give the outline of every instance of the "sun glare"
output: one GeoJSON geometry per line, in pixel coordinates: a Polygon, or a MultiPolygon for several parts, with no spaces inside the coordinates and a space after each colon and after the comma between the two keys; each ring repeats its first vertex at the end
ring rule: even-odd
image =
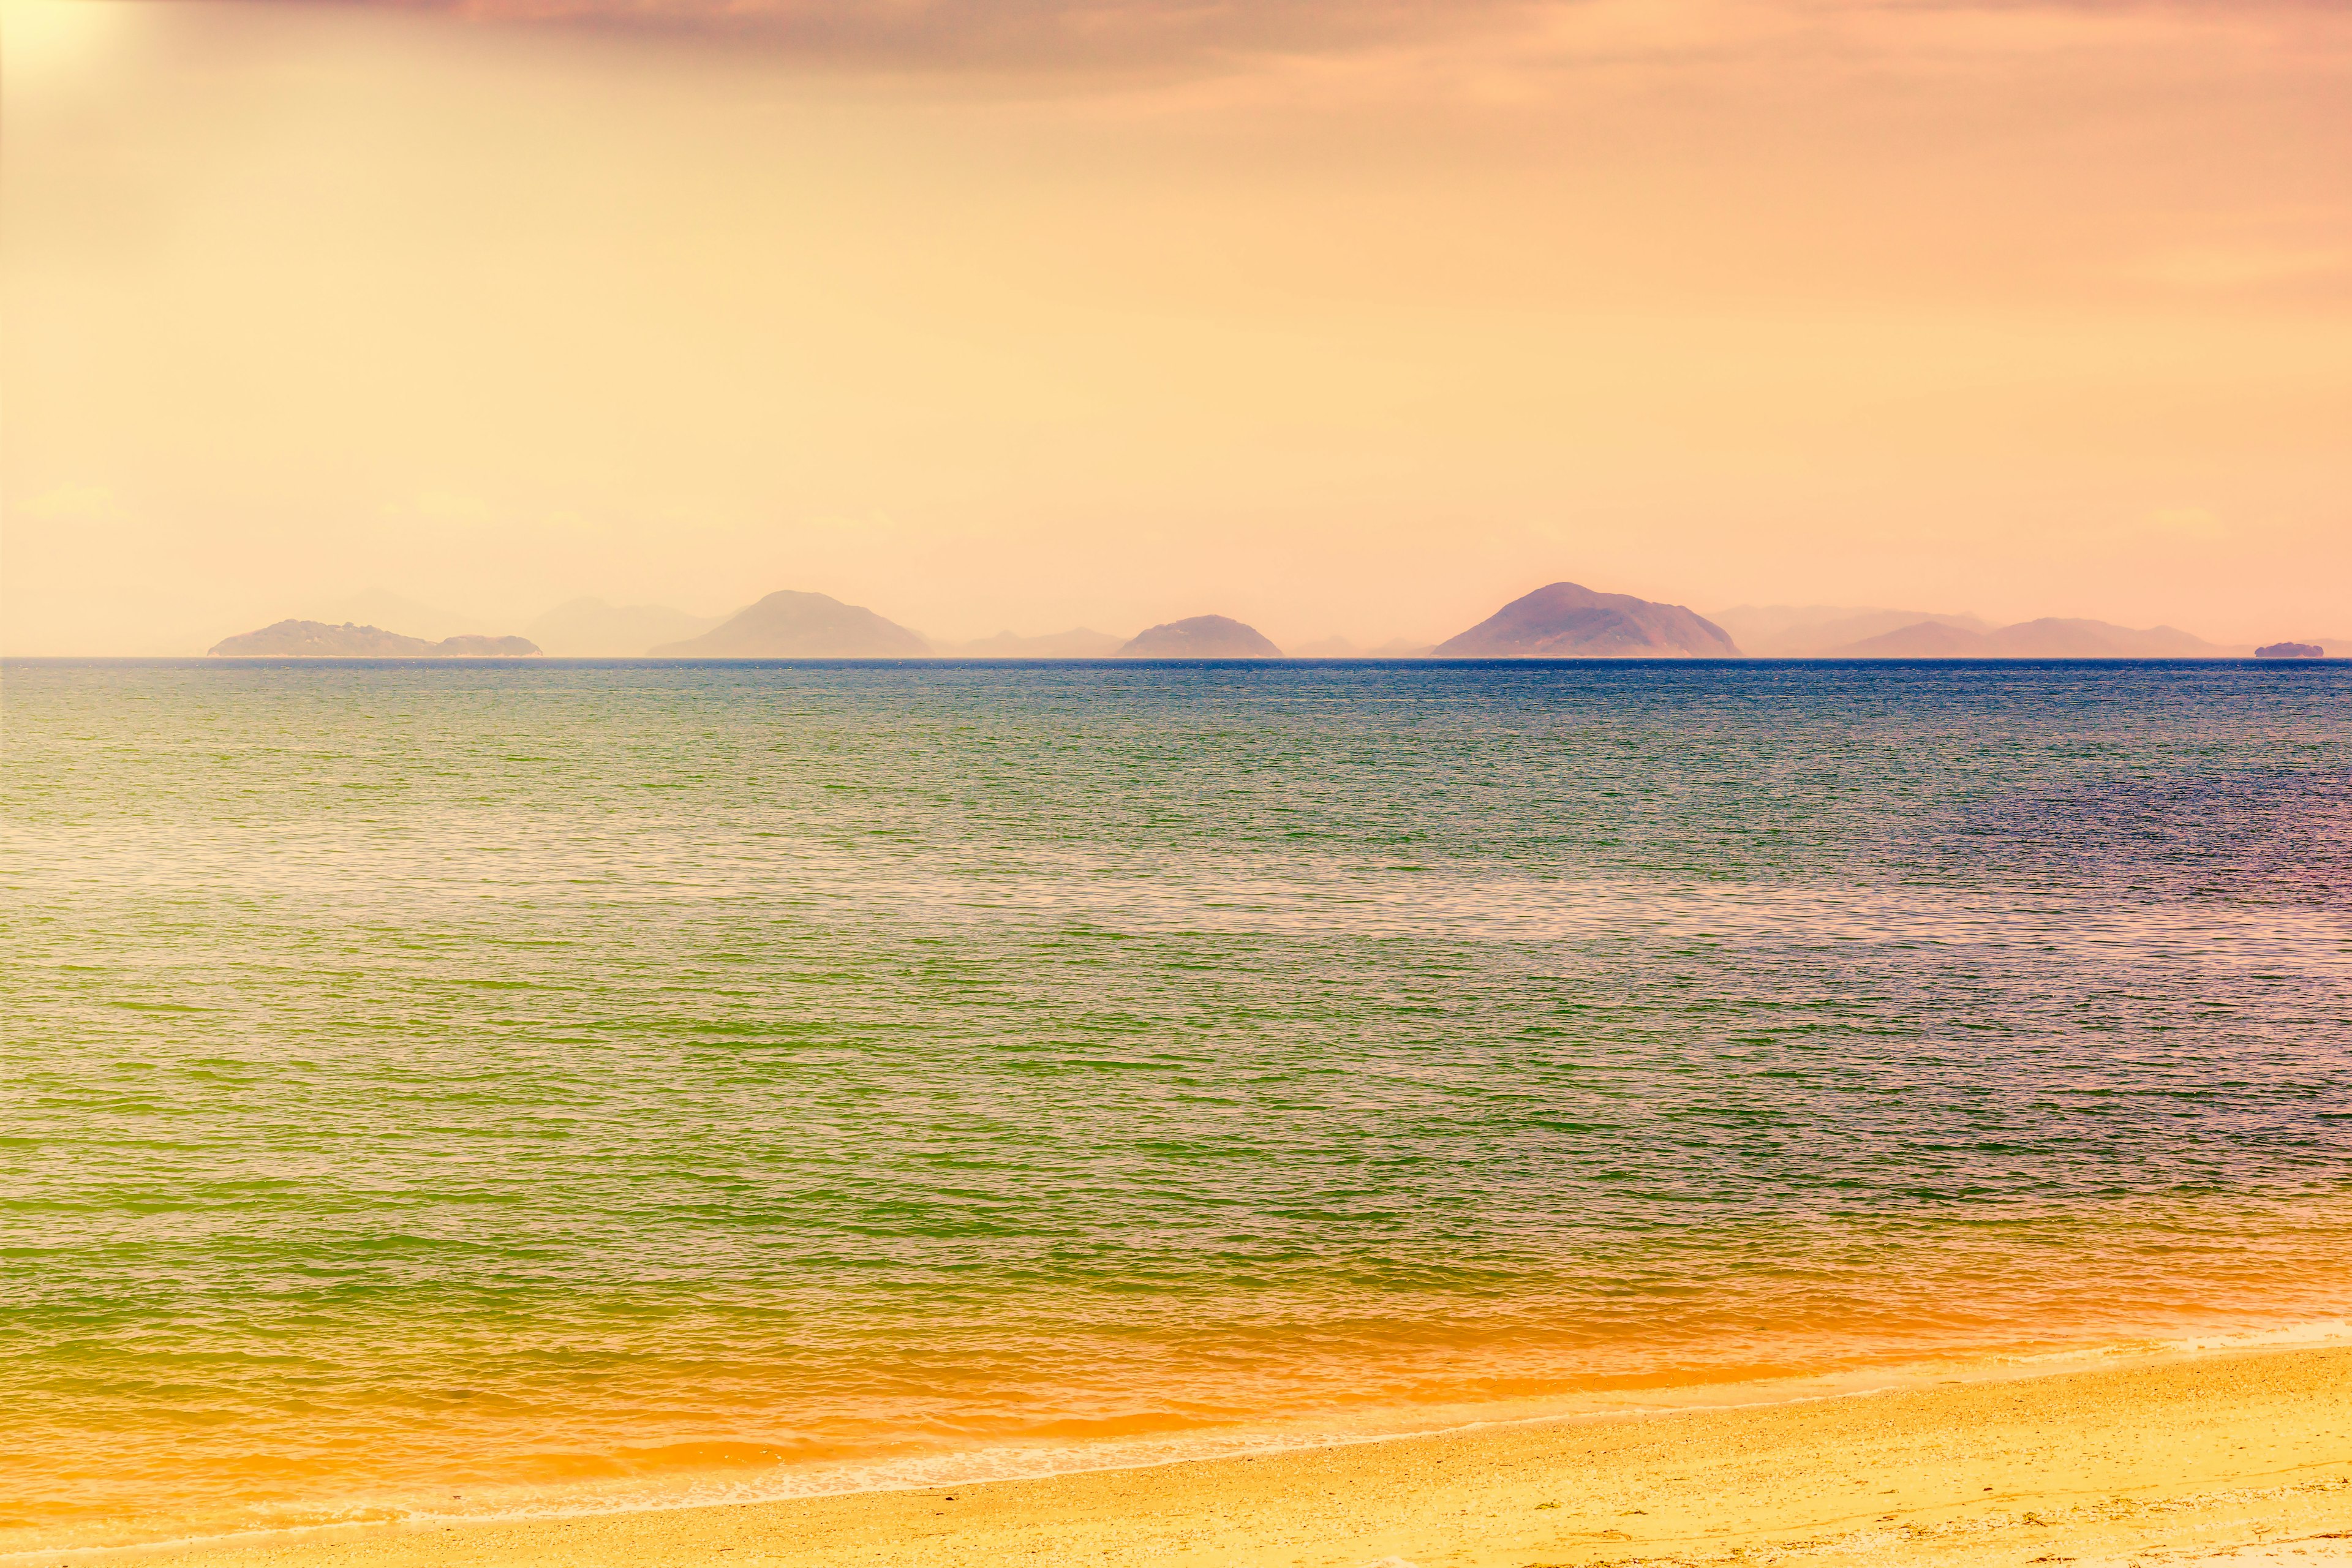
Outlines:
{"type": "Polygon", "coordinates": [[[34,78],[82,65],[99,57],[121,29],[128,6],[118,0],[0,0],[0,64],[11,78],[34,78]]]}

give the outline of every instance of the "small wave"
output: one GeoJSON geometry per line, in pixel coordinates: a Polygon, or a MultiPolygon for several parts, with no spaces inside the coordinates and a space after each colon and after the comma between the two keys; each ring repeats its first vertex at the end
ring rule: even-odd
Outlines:
{"type": "Polygon", "coordinates": [[[1702,1377],[1602,1394],[1580,1394],[1496,1403],[1395,1407],[1220,1431],[1107,1437],[1077,1442],[999,1445],[868,1460],[772,1465],[752,1473],[704,1473],[607,1484],[476,1489],[464,1508],[449,1508],[418,1498],[311,1508],[217,1531],[175,1531],[161,1525],[142,1540],[0,1551],[0,1563],[120,1560],[157,1552],[781,1502],[877,1492],[939,1489],[1309,1451],[1510,1426],[1650,1419],[1877,1395],[1927,1384],[2044,1375],[2156,1357],[2314,1348],[2352,1343],[2352,1320],[2331,1318],[2301,1323],[1959,1356],[1731,1383],[1702,1377]]]}

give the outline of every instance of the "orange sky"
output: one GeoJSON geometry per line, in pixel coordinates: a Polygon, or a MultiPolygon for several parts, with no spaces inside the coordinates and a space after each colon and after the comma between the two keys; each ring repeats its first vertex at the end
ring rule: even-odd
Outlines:
{"type": "Polygon", "coordinates": [[[1527,588],[1560,577],[1695,605],[1811,602],[2173,623],[2225,641],[2352,633],[2352,17],[2340,4],[1768,0],[1542,4],[995,0],[489,0],[447,7],[0,0],[0,647],[13,652],[176,652],[375,586],[514,625],[583,594],[716,613],[779,586],[831,592],[941,637],[1234,614],[1282,640],[1448,636],[1527,588]]]}

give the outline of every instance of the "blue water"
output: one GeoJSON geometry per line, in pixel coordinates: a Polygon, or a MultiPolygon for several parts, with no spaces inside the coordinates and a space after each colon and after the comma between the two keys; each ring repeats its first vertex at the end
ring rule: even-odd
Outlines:
{"type": "Polygon", "coordinates": [[[544,1498],[633,1476],[735,1472],[1156,1433],[1259,1431],[1337,1413],[1836,1368],[2312,1321],[2352,1309],[2352,664],[788,664],[19,662],[5,666],[5,1038],[0,1099],[0,1542],[103,1542],[414,1509],[455,1487],[544,1498]]]}

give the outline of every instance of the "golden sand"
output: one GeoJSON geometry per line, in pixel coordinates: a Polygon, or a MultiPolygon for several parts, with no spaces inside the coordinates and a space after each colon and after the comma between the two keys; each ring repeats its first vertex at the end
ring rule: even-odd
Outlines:
{"type": "Polygon", "coordinates": [[[1547,1421],[1314,1450],[931,1490],[879,1493],[202,1551],[203,1568],[523,1568],[790,1565],[1152,1564],[1159,1568],[1534,1568],[1543,1564],[1725,1563],[2119,1565],[2210,1560],[2235,1568],[2345,1568],[2352,1563],[2352,1349],[2218,1353],[2003,1381],[1973,1381],[1806,1403],[1604,1421],[1547,1421]]]}

